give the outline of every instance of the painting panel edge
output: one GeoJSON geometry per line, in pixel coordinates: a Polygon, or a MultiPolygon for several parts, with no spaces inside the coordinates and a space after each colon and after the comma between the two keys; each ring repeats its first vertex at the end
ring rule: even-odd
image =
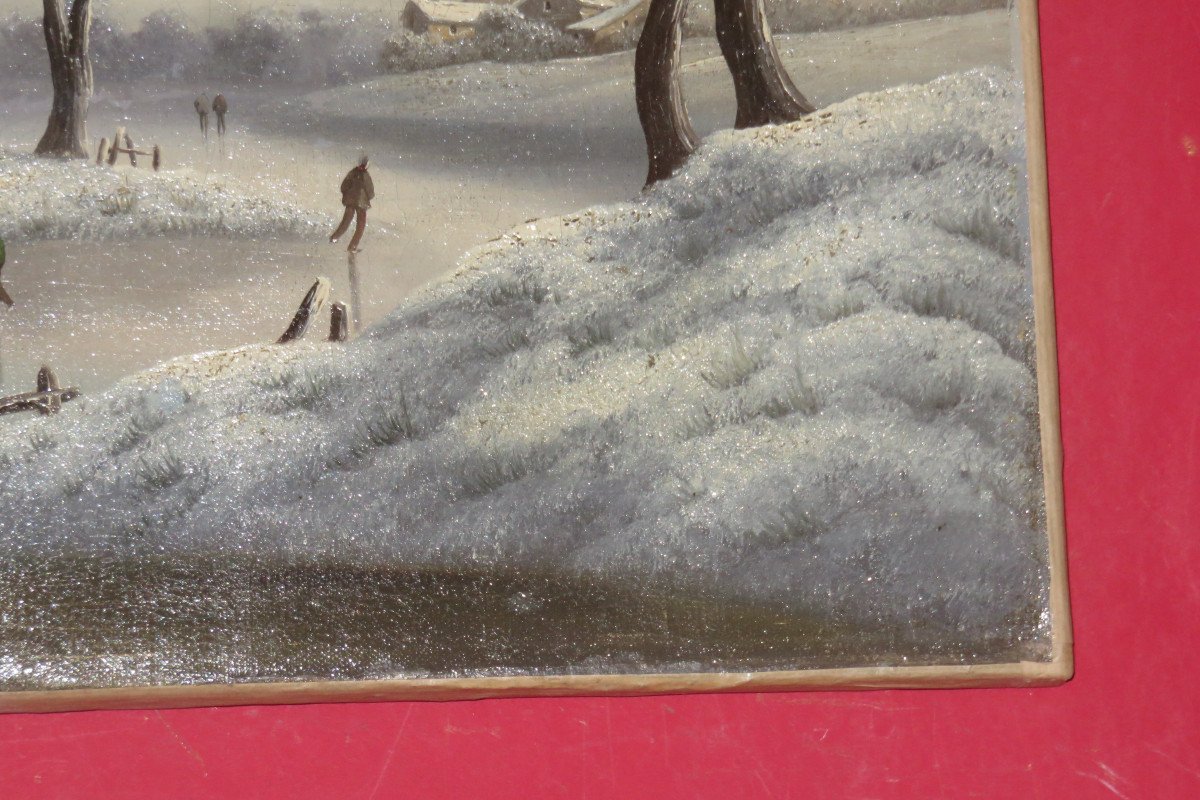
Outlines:
{"type": "Polygon", "coordinates": [[[0,692],[0,713],[55,712],[130,709],[155,709],[215,706],[401,701],[447,701],[513,697],[558,696],[635,696],[699,693],[815,691],[941,688],[1035,687],[1061,685],[1074,676],[1073,645],[1068,582],[1055,316],[1042,77],[1037,0],[1015,0],[1025,107],[1028,194],[1036,349],[1037,384],[1048,554],[1051,659],[1043,662],[905,667],[865,667],[759,672],[492,677],[482,678],[393,679],[358,681],[311,681],[157,686],[0,692]]]}

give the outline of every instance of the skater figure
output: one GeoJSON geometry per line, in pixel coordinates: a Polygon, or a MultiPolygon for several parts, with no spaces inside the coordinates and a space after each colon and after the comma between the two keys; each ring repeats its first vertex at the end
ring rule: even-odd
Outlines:
{"type": "Polygon", "coordinates": [[[194,107],[199,118],[200,128],[205,139],[207,140],[208,128],[208,116],[211,110],[211,106],[206,94],[202,94],[194,100],[194,107]]]}
{"type": "Polygon", "coordinates": [[[217,93],[212,101],[212,111],[216,114],[217,130],[218,137],[222,137],[225,133],[226,129],[225,116],[228,110],[228,104],[222,93],[217,93]]]}
{"type": "Polygon", "coordinates": [[[365,231],[367,211],[374,196],[373,181],[367,170],[369,158],[364,154],[360,159],[358,165],[349,171],[341,183],[342,202],[345,207],[344,215],[338,227],[330,237],[330,242],[334,244],[348,229],[352,218],[356,220],[355,231],[347,250],[352,253],[359,252],[359,245],[365,231]]]}

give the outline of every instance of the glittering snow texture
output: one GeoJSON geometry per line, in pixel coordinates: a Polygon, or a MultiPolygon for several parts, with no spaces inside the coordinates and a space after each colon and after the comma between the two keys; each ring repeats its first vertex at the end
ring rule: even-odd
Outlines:
{"type": "Polygon", "coordinates": [[[221,234],[251,237],[310,232],[331,225],[331,218],[306,208],[295,201],[295,191],[285,183],[201,175],[191,170],[154,172],[149,167],[149,156],[142,156],[145,167],[135,170],[122,167],[116,169],[77,159],[43,159],[9,148],[0,148],[0,236],[9,239],[43,239],[76,238],[106,239],[165,234],[221,234]]]}
{"type": "Polygon", "coordinates": [[[562,572],[661,577],[878,623],[965,632],[986,630],[1043,605],[1046,585],[1024,197],[1020,86],[1010,72],[973,72],[853,98],[796,124],[712,135],[679,176],[628,202],[532,223],[465,257],[457,275],[417,296],[351,344],[265,346],[187,358],[125,380],[105,394],[76,401],[56,418],[0,419],[0,538],[7,553],[313,555],[352,562],[453,566],[523,565],[562,572]]]}

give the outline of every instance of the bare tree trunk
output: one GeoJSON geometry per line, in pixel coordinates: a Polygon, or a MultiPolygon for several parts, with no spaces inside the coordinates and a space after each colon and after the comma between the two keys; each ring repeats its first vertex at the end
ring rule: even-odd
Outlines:
{"type": "Polygon", "coordinates": [[[764,12],[763,0],[714,0],[717,39],[733,78],[737,102],[735,128],[745,128],[797,120],[815,109],[798,90],[785,70],[774,44],[764,12]]]}
{"type": "Polygon", "coordinates": [[[52,108],[46,129],[35,150],[36,155],[76,157],[87,158],[86,145],[87,140],[86,117],[93,86],[92,69],[88,52],[91,17],[90,0],[74,0],[68,12],[64,7],[65,0],[43,0],[44,18],[44,31],[50,63],[53,92],[52,108]]]}
{"type": "Polygon", "coordinates": [[[696,147],[698,140],[690,121],[683,98],[679,72],[679,55],[681,36],[681,24],[688,0],[651,0],[646,19],[635,54],[635,90],[638,113],[646,140],[649,163],[646,186],[668,177],[683,164],[696,147]]]}

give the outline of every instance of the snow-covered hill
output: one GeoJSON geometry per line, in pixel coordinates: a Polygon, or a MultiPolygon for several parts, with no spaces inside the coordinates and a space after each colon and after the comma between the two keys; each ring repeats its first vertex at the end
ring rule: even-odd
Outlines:
{"type": "Polygon", "coordinates": [[[147,167],[136,170],[95,165],[80,159],[43,159],[8,148],[0,148],[0,235],[9,240],[26,239],[77,238],[105,239],[167,234],[224,234],[258,236],[306,232],[331,225],[331,219],[295,202],[296,191],[284,183],[261,180],[236,180],[218,176],[207,178],[190,170],[154,172],[147,167]]]}
{"type": "Polygon", "coordinates": [[[720,587],[749,598],[782,599],[837,617],[979,632],[1018,612],[1045,586],[1029,272],[1025,262],[1023,148],[1019,82],[997,69],[851,98],[797,124],[710,136],[682,174],[631,201],[530,224],[465,257],[458,275],[425,291],[353,343],[266,346],[184,359],[126,380],[105,395],[78,400],[56,418],[0,419],[0,538],[7,553],[233,552],[443,565],[530,564],[549,569],[642,575],[720,587]]]}

